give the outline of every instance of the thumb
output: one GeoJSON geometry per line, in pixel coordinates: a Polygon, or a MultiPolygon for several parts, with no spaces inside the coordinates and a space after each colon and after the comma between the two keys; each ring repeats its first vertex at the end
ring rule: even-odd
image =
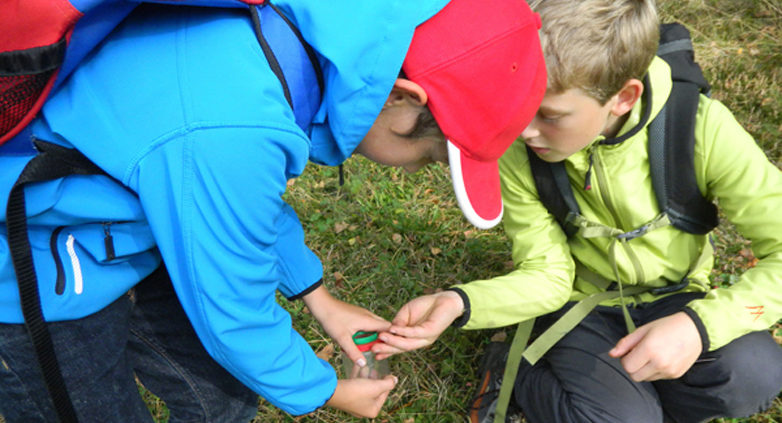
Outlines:
{"type": "Polygon", "coordinates": [[[352,339],[346,344],[341,346],[345,355],[359,367],[363,367],[367,364],[364,355],[352,341],[352,339]]]}
{"type": "Polygon", "coordinates": [[[385,376],[382,380],[384,383],[384,387],[383,392],[387,392],[391,390],[396,386],[398,382],[398,378],[395,376],[390,374],[385,376]]]}
{"type": "Polygon", "coordinates": [[[622,357],[630,351],[642,340],[646,333],[648,329],[641,327],[619,340],[615,346],[609,351],[609,356],[616,358],[622,357]]]}

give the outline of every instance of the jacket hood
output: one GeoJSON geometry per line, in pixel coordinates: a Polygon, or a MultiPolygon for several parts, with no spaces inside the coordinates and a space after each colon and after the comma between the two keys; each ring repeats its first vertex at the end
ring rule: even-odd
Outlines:
{"type": "Polygon", "coordinates": [[[281,0],[274,3],[294,22],[308,42],[318,54],[323,73],[325,85],[322,103],[315,117],[310,135],[311,143],[310,160],[318,164],[338,165],[350,156],[373,124],[387,98],[399,73],[416,27],[434,15],[447,4],[448,0],[436,0],[425,2],[388,1],[382,9],[371,3],[342,0],[319,2],[304,0],[281,0]]]}

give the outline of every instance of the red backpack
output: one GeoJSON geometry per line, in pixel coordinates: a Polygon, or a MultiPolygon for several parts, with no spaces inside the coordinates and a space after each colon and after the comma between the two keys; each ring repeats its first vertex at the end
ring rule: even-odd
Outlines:
{"type": "MultiPolygon", "coordinates": [[[[2,0],[0,4],[0,21],[3,29],[0,33],[0,145],[14,137],[30,123],[42,106],[49,94],[86,55],[96,45],[138,5],[140,0],[2,0]]],[[[241,7],[250,4],[262,4],[265,0],[163,0],[158,2],[228,7],[241,7]]]]}

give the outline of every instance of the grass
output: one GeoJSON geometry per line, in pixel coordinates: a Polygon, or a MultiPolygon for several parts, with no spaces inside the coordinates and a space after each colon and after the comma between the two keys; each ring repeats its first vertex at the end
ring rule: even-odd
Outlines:
{"type": "MultiPolygon", "coordinates": [[[[326,285],[335,296],[370,309],[389,320],[407,300],[460,282],[500,275],[510,270],[510,245],[500,229],[479,232],[464,222],[452,195],[447,167],[433,165],[411,176],[398,169],[383,168],[356,157],[345,162],[346,185],[339,187],[337,169],[310,165],[303,176],[292,182],[286,199],[296,209],[307,230],[308,243],[324,260],[326,285]]],[[[691,29],[697,57],[713,87],[713,95],[728,105],[778,167],[782,158],[782,46],[782,8],[776,0],[665,0],[659,5],[664,21],[680,20],[691,29]]],[[[393,357],[390,365],[400,381],[376,421],[382,423],[439,423],[464,421],[464,410],[476,383],[475,371],[483,347],[492,336],[512,335],[512,327],[498,330],[468,331],[447,330],[435,345],[421,351],[393,357]]],[[[729,224],[722,224],[716,233],[718,253],[713,279],[715,284],[730,284],[735,276],[753,264],[748,242],[741,238],[729,224]]],[[[308,423],[321,422],[328,423],[360,421],[338,411],[326,409],[296,419],[261,400],[255,423],[296,422],[308,423]]],[[[334,346],[300,302],[288,303],[281,301],[294,317],[295,326],[317,351],[328,352],[334,346]]],[[[768,412],[745,419],[720,419],[713,423],[782,423],[782,402],[779,398],[768,412]]],[[[778,341],[782,335],[780,325],[775,329],[778,341]]],[[[329,360],[338,365],[336,353],[329,360]]]]}
{"type": "MultiPolygon", "coordinates": [[[[321,256],[325,267],[325,283],[334,296],[370,309],[389,320],[407,300],[460,282],[500,275],[510,270],[510,245],[500,229],[477,231],[464,221],[453,198],[447,167],[433,165],[411,176],[398,169],[382,168],[357,157],[345,162],[346,183],[339,187],[337,169],[310,165],[303,176],[291,182],[286,200],[296,209],[307,231],[308,244],[321,256]]],[[[782,25],[782,7],[777,0],[661,0],[660,9],[663,20],[684,22],[692,32],[697,58],[713,87],[713,96],[727,104],[778,167],[782,165],[782,25]]],[[[447,330],[435,345],[420,351],[391,358],[391,368],[401,379],[376,421],[380,423],[443,423],[464,421],[464,410],[476,383],[475,371],[483,347],[492,336],[512,335],[512,328],[474,331],[447,330]]],[[[727,222],[715,231],[718,249],[713,278],[715,284],[728,285],[754,262],[748,244],[727,222]]],[[[336,410],[324,409],[296,419],[261,400],[254,423],[307,422],[335,423],[360,421],[336,410]]],[[[309,341],[315,351],[328,352],[334,345],[300,302],[289,303],[279,300],[293,315],[296,329],[309,341]]],[[[782,401],[780,397],[769,411],[746,419],[718,419],[712,423],[782,423],[782,401]]],[[[166,422],[169,415],[162,402],[140,387],[157,422],[166,422]]],[[[782,325],[775,328],[777,340],[782,342],[782,325]]],[[[338,365],[338,354],[327,356],[333,364],[338,365]]]]}
{"type": "MultiPolygon", "coordinates": [[[[356,157],[345,163],[346,184],[339,188],[337,169],[312,166],[290,188],[287,198],[305,224],[309,245],[322,256],[326,270],[325,283],[337,297],[364,306],[389,319],[408,299],[461,282],[503,274],[510,269],[510,245],[500,229],[478,232],[463,220],[452,195],[447,167],[434,165],[412,176],[396,169],[383,168],[356,157]]],[[[686,0],[668,0],[659,4],[663,20],[684,22],[691,30],[697,57],[713,87],[713,96],[726,103],[777,165],[782,164],[782,46],[782,7],[774,0],[686,0]]],[[[469,331],[447,330],[435,345],[422,351],[391,358],[391,367],[401,380],[375,422],[416,423],[464,422],[464,410],[476,382],[475,372],[482,348],[492,336],[512,335],[513,327],[497,330],[469,331]]],[[[747,243],[728,223],[717,229],[718,256],[713,277],[715,284],[728,284],[753,262],[747,243]]],[[[296,420],[262,401],[255,422],[347,422],[358,421],[341,412],[325,409],[296,420]]],[[[289,304],[298,328],[317,351],[332,344],[300,304],[289,304]]],[[[782,423],[782,402],[779,398],[770,411],[747,419],[723,419],[713,422],[782,423]]]]}

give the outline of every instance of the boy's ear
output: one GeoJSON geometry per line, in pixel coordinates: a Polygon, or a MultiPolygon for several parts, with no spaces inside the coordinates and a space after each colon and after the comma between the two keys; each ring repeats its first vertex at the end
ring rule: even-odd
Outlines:
{"type": "Polygon", "coordinates": [[[621,116],[630,111],[642,95],[644,88],[642,81],[633,78],[627,81],[617,94],[614,96],[616,100],[611,110],[612,113],[617,116],[621,116]]]}
{"type": "Polygon", "coordinates": [[[414,101],[418,105],[422,106],[426,105],[428,101],[428,97],[424,89],[416,83],[404,78],[398,78],[395,82],[391,93],[389,96],[389,102],[400,96],[404,97],[405,94],[414,101]]]}

